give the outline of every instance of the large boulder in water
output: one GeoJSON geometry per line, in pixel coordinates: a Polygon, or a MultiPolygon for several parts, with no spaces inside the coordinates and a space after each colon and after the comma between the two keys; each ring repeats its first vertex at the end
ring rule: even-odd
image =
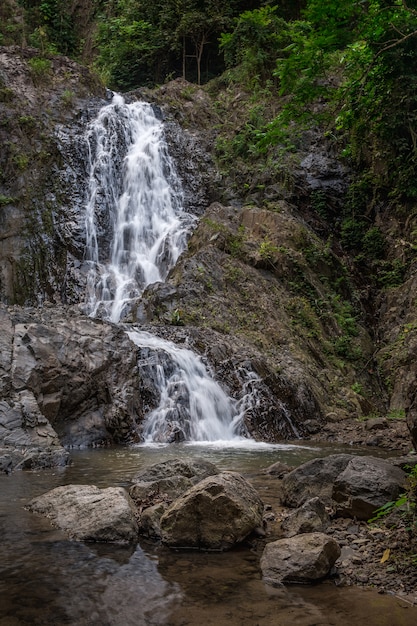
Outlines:
{"type": "Polygon", "coordinates": [[[212,463],[202,460],[191,460],[171,459],[153,465],[139,472],[133,479],[133,484],[129,490],[129,494],[135,503],[140,514],[139,519],[139,532],[153,538],[160,538],[161,534],[158,520],[172,501],[179,497],[196,483],[205,478],[220,472],[212,463]]]}
{"type": "Polygon", "coordinates": [[[32,500],[26,507],[31,511],[42,515],[50,519],[53,525],[67,532],[71,538],[79,540],[99,542],[130,543],[137,541],[138,531],[134,506],[126,491],[120,487],[111,487],[103,489],[90,485],[69,485],[58,487],[32,500]]]}
{"type": "Polygon", "coordinates": [[[333,486],[332,497],[337,504],[337,511],[339,515],[365,520],[369,519],[377,509],[392,500],[396,500],[405,487],[406,475],[400,468],[385,460],[373,457],[354,457],[336,479],[333,486]]]}
{"type": "Polygon", "coordinates": [[[284,583],[301,583],[317,581],[327,576],[341,553],[339,545],[333,538],[323,533],[307,533],[269,543],[265,547],[260,563],[263,577],[266,582],[273,585],[280,585],[284,583]]]}
{"type": "Polygon", "coordinates": [[[155,464],[139,472],[132,480],[133,484],[128,493],[135,502],[137,506],[144,507],[153,505],[161,501],[170,502],[181,495],[199,481],[209,476],[220,473],[214,464],[203,460],[191,460],[171,459],[169,460],[155,464]]]}
{"type": "Polygon", "coordinates": [[[217,475],[205,478],[187,491],[170,506],[161,517],[160,524],[163,542],[170,547],[196,549],[225,550],[244,540],[249,534],[262,524],[263,510],[263,504],[257,492],[240,474],[233,472],[223,472],[217,475]]]}

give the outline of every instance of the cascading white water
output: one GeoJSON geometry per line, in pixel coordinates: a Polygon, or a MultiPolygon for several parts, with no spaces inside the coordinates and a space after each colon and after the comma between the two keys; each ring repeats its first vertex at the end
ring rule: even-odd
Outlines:
{"type": "Polygon", "coordinates": [[[167,442],[183,440],[200,441],[222,441],[243,440],[242,435],[244,411],[240,410],[240,403],[246,408],[247,402],[235,403],[211,376],[199,357],[189,349],[179,347],[174,343],[154,336],[145,331],[133,331],[128,333],[129,337],[138,347],[151,349],[153,357],[143,361],[141,365],[155,381],[160,393],[159,404],[147,417],[142,432],[145,442],[167,442]]]}
{"type": "MultiPolygon", "coordinates": [[[[163,138],[163,124],[155,115],[151,105],[141,102],[126,104],[122,97],[115,95],[111,104],[101,109],[95,121],[90,125],[87,136],[89,151],[89,197],[86,206],[85,226],[86,230],[87,296],[86,309],[89,315],[119,322],[132,300],[139,298],[148,284],[164,280],[185,247],[187,234],[194,224],[195,219],[183,210],[181,186],[163,138]]],[[[256,374],[245,371],[242,381],[242,393],[239,401],[230,399],[210,374],[198,356],[191,351],[143,332],[135,331],[127,334],[138,347],[151,351],[153,356],[142,365],[142,377],[148,375],[158,394],[158,406],[146,417],[143,427],[143,437],[146,442],[195,441],[247,441],[243,418],[256,402],[256,374]]]]}
{"type": "Polygon", "coordinates": [[[90,160],[89,185],[89,196],[86,208],[86,260],[90,266],[87,278],[87,312],[92,316],[101,316],[114,322],[119,322],[127,303],[140,296],[148,285],[165,279],[169,270],[173,267],[186,244],[186,236],[195,220],[182,209],[182,196],[181,185],[164,141],[162,121],[158,120],[150,104],[142,102],[127,104],[121,96],[115,95],[111,104],[102,108],[94,122],[90,125],[87,136],[90,160]],[[107,226],[111,233],[111,240],[108,251],[99,245],[101,231],[107,226]],[[105,224],[98,224],[98,206],[105,224]]]}

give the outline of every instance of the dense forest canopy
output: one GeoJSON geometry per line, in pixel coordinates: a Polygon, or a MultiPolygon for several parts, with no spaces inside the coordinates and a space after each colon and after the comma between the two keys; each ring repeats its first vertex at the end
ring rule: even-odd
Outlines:
{"type": "Polygon", "coordinates": [[[417,2],[410,0],[309,0],[272,2],[255,0],[157,0],[150,2],[143,0],[4,0],[0,9],[1,24],[0,41],[3,45],[18,44],[38,47],[42,54],[64,54],[93,66],[108,86],[121,91],[158,84],[179,76],[199,85],[222,75],[256,94],[263,90],[272,100],[284,96],[285,105],[273,119],[264,119],[246,139],[250,152],[288,143],[287,128],[293,120],[309,124],[320,123],[341,140],[344,155],[357,170],[365,171],[356,188],[355,202],[369,204],[369,183],[403,200],[417,197],[417,184],[415,174],[417,142],[417,2]],[[312,106],[318,102],[325,106],[312,106]]]}

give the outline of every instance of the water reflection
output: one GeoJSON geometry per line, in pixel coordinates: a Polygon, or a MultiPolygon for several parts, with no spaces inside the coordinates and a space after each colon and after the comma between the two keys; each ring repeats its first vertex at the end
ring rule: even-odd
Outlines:
{"type": "MultiPolygon", "coordinates": [[[[0,626],[49,625],[93,626],[190,625],[277,625],[350,624],[410,626],[417,624],[417,607],[405,608],[397,599],[351,589],[339,589],[330,583],[314,587],[273,589],[264,585],[259,574],[259,555],[248,546],[225,554],[195,553],[177,553],[153,544],[146,544],[133,548],[99,544],[84,544],[68,540],[64,534],[51,528],[48,521],[26,511],[23,506],[33,497],[61,484],[128,485],[132,477],[144,466],[180,455],[202,458],[214,462],[222,469],[235,469],[256,479],[257,484],[262,482],[262,469],[279,460],[291,465],[335,451],[335,447],[324,450],[314,446],[268,446],[234,449],[212,446],[183,446],[79,451],[73,454],[73,464],[65,469],[0,476],[0,626]]],[[[269,476],[269,488],[275,480],[269,476]]]]}

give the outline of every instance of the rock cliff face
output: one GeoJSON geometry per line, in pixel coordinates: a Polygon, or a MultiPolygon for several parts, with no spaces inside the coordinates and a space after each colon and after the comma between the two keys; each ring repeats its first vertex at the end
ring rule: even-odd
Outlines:
{"type": "Polygon", "coordinates": [[[64,463],[66,455],[62,447],[80,447],[139,441],[139,422],[142,415],[137,382],[137,351],[122,330],[83,317],[69,309],[54,307],[39,311],[15,309],[11,312],[3,307],[0,310],[2,334],[2,356],[0,370],[0,382],[2,390],[0,448],[5,456],[5,469],[21,462],[26,466],[48,465],[44,459],[48,454],[55,464],[54,456],[64,463]]]}
{"type": "MultiPolygon", "coordinates": [[[[410,427],[415,429],[417,374],[415,364],[416,314],[414,265],[403,285],[372,296],[372,309],[359,276],[351,275],[349,259],[308,210],[312,192],[325,190],[333,211],[342,207],[350,176],[317,133],[304,136],[304,145],[293,164],[291,193],[268,171],[252,173],[236,170],[233,181],[220,173],[214,161],[218,128],[224,123],[214,97],[205,90],[176,81],[153,92],[146,90],[129,94],[127,98],[148,100],[159,106],[166,122],[166,134],[183,184],[186,208],[201,218],[184,253],[164,284],[151,285],[125,322],[147,325],[157,335],[182,343],[202,354],[234,398],[239,398],[245,383],[239,372],[250,370],[258,374],[258,410],[246,413],[246,427],[254,437],[269,441],[319,433],[327,423],[391,411],[400,416],[407,410],[410,427]]],[[[88,123],[106,101],[106,92],[90,73],[64,57],[43,58],[36,50],[4,47],[0,49],[0,140],[4,148],[0,156],[0,297],[5,306],[0,309],[2,443],[6,455],[20,443],[28,450],[52,450],[63,463],[66,454],[61,446],[90,445],[138,440],[145,408],[137,365],[139,353],[122,329],[83,317],[78,308],[84,298],[85,274],[83,270],[87,153],[84,136],[88,123]]]]}
{"type": "Polygon", "coordinates": [[[0,140],[3,147],[0,158],[0,195],[2,236],[0,290],[2,300],[19,304],[48,301],[58,302],[64,294],[68,263],[75,251],[84,249],[80,241],[83,225],[79,210],[85,190],[85,175],[81,175],[85,154],[67,154],[67,141],[70,130],[75,144],[79,134],[84,132],[86,120],[101,104],[105,95],[104,89],[90,73],[65,57],[41,57],[38,50],[1,47],[0,52],[0,140]]]}

